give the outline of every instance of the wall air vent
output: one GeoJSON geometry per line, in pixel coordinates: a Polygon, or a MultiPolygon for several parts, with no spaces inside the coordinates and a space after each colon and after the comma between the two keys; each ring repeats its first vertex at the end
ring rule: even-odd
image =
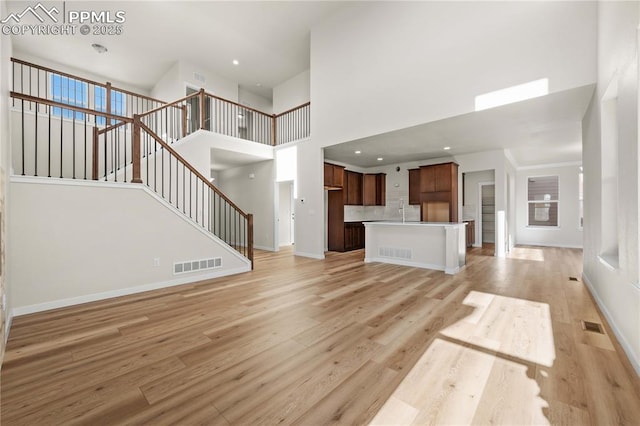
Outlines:
{"type": "Polygon", "coordinates": [[[214,269],[222,267],[222,258],[218,257],[217,258],[203,259],[199,260],[187,261],[174,263],[174,274],[180,274],[200,271],[205,270],[214,269]]]}
{"type": "Polygon", "coordinates": [[[400,248],[379,247],[379,251],[378,255],[381,257],[391,258],[402,259],[408,260],[412,258],[412,253],[411,249],[400,248]]]}

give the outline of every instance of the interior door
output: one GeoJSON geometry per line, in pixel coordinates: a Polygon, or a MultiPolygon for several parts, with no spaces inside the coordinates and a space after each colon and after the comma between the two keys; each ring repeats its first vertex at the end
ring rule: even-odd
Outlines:
{"type": "Polygon", "coordinates": [[[282,246],[292,245],[294,241],[293,226],[294,214],[292,206],[293,206],[293,199],[292,182],[279,182],[279,235],[279,245],[282,246]]]}

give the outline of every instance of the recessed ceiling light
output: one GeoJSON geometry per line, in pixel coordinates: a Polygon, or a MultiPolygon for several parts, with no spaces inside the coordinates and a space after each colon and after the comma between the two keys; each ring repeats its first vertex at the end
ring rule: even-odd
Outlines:
{"type": "Polygon", "coordinates": [[[258,87],[261,87],[262,86],[261,83],[256,83],[257,88],[258,87]]]}
{"type": "Polygon", "coordinates": [[[356,154],[361,154],[361,151],[360,150],[356,150],[355,153],[356,154]]]}
{"type": "Polygon", "coordinates": [[[446,150],[450,150],[452,148],[448,146],[446,146],[442,149],[446,150]]]}
{"type": "Polygon", "coordinates": [[[99,54],[101,54],[107,52],[108,50],[106,47],[100,44],[95,43],[91,45],[99,54]]]}
{"type": "Polygon", "coordinates": [[[237,65],[235,66],[239,65],[239,61],[236,59],[235,59],[232,61],[233,65],[237,65]]]}
{"type": "Polygon", "coordinates": [[[381,161],[384,159],[382,157],[378,157],[377,160],[377,161],[381,161]]]}

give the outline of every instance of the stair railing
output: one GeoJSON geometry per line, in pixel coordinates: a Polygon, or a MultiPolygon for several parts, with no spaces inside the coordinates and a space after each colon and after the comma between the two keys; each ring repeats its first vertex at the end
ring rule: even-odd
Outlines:
{"type": "Polygon", "coordinates": [[[310,136],[310,102],[308,102],[279,114],[274,115],[274,146],[307,138],[310,136]]]}
{"type": "Polygon", "coordinates": [[[142,116],[135,115],[133,125],[133,173],[132,182],[143,183],[175,208],[196,222],[200,226],[226,243],[251,261],[253,269],[253,215],[244,212],[190,164],[167,143],[142,121],[142,116]]]}

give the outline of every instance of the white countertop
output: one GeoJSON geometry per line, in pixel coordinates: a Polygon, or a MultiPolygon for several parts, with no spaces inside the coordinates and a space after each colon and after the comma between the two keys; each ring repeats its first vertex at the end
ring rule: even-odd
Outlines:
{"type": "Polygon", "coordinates": [[[400,221],[377,221],[367,222],[363,222],[365,226],[378,225],[408,226],[424,226],[433,227],[466,226],[466,223],[458,222],[429,222],[407,221],[404,222],[400,221]]]}

